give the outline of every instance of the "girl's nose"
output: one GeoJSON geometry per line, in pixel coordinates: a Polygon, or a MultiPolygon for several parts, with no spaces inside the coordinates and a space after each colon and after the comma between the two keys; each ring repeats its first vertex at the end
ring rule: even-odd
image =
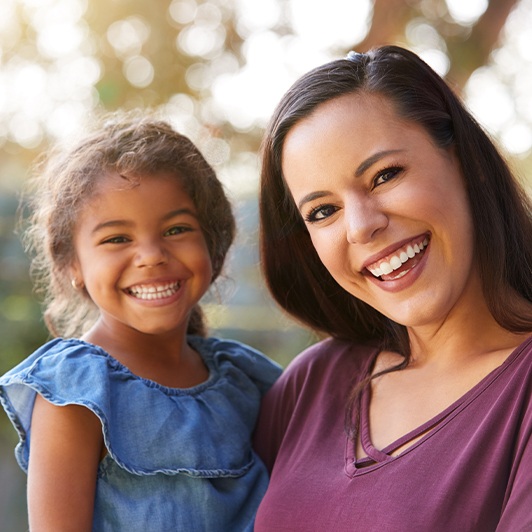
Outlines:
{"type": "Polygon", "coordinates": [[[152,267],[161,265],[167,263],[167,256],[165,248],[161,242],[150,241],[139,244],[135,260],[136,267],[152,267]]]}
{"type": "Polygon", "coordinates": [[[389,222],[388,217],[384,210],[374,198],[363,197],[365,198],[350,200],[345,207],[345,214],[346,234],[348,242],[353,243],[364,244],[370,242],[374,239],[377,234],[387,227],[389,222]]]}

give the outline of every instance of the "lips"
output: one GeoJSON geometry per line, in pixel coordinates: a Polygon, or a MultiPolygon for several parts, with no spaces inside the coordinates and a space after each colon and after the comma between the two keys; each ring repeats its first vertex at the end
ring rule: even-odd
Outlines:
{"type": "Polygon", "coordinates": [[[154,300],[163,299],[171,296],[177,292],[181,286],[181,282],[171,282],[171,283],[136,285],[126,289],[126,292],[136,298],[144,300],[154,300]]]}
{"type": "Polygon", "coordinates": [[[423,236],[418,239],[406,244],[395,251],[391,254],[367,266],[367,270],[375,277],[385,281],[398,279],[406,274],[417,264],[429,242],[428,236],[423,236]]]}

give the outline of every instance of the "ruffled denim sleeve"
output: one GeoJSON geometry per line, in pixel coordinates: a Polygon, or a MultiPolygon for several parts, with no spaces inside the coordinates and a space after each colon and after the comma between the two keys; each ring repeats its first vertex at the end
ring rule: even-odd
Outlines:
{"type": "Polygon", "coordinates": [[[169,388],[135,375],[99,347],[74,339],[56,339],[44,345],[19,365],[0,378],[0,399],[20,437],[16,450],[16,458],[22,468],[27,472],[31,434],[31,419],[36,393],[56,405],[78,404],[89,408],[101,421],[105,444],[110,457],[124,470],[136,475],[173,474],[181,473],[198,477],[240,476],[250,468],[254,460],[250,442],[261,398],[281,372],[280,367],[255,350],[237,342],[212,338],[189,337],[189,343],[200,353],[210,373],[208,380],[197,386],[185,389],[169,388]]]}

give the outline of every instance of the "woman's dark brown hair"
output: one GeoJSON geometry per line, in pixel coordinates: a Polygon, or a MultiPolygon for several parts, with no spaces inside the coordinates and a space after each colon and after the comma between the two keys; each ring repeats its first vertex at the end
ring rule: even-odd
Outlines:
{"type": "Polygon", "coordinates": [[[454,147],[465,180],[475,231],[475,252],[484,293],[491,313],[500,325],[513,332],[529,332],[532,328],[532,318],[528,302],[532,302],[532,211],[530,201],[512,174],[503,158],[493,143],[442,78],[414,53],[396,46],[384,46],[364,54],[350,53],[347,58],[330,62],[311,71],[299,79],[283,97],[274,113],[263,139],[260,201],[262,266],[269,289],[280,306],[302,323],[317,331],[336,337],[353,341],[378,343],[381,347],[394,350],[406,357],[403,366],[409,363],[410,348],[406,329],[351,295],[340,287],[322,264],[313,246],[303,221],[293,201],[282,174],[282,154],[285,136],[298,122],[311,114],[320,104],[343,95],[353,93],[377,94],[388,99],[402,118],[421,125],[439,147],[454,147]],[[522,297],[507,297],[516,293],[522,297]]]}
{"type": "MultiPolygon", "coordinates": [[[[193,143],[186,137],[178,133],[166,122],[135,113],[106,116],[96,130],[70,149],[57,151],[47,158],[30,184],[29,202],[23,205],[22,215],[29,211],[29,215],[22,219],[23,240],[32,256],[32,269],[36,290],[44,295],[45,323],[53,336],[70,336],[79,334],[90,326],[97,314],[97,310],[85,291],[75,290],[71,285],[70,270],[74,257],[73,232],[80,213],[100,180],[111,172],[118,174],[133,185],[141,178],[146,179],[163,172],[173,175],[184,188],[194,203],[213,265],[213,281],[218,277],[235,234],[235,223],[230,203],[214,171],[193,143]]],[[[200,306],[195,306],[189,322],[188,333],[205,335],[205,327],[200,306]]]]}

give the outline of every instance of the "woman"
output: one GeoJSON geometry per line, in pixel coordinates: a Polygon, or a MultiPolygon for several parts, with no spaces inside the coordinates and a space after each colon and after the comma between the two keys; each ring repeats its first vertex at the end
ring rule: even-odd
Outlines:
{"type": "Polygon", "coordinates": [[[257,515],[256,530],[461,531],[532,531],[532,229],[531,205],[494,145],[441,78],[413,53],[388,45],[365,54],[350,53],[347,58],[318,67],[298,80],[279,103],[264,138],[261,192],[262,254],[266,279],[276,301],[301,323],[329,336],[296,358],[266,396],[255,438],[256,448],[271,469],[271,483],[257,515]]]}

